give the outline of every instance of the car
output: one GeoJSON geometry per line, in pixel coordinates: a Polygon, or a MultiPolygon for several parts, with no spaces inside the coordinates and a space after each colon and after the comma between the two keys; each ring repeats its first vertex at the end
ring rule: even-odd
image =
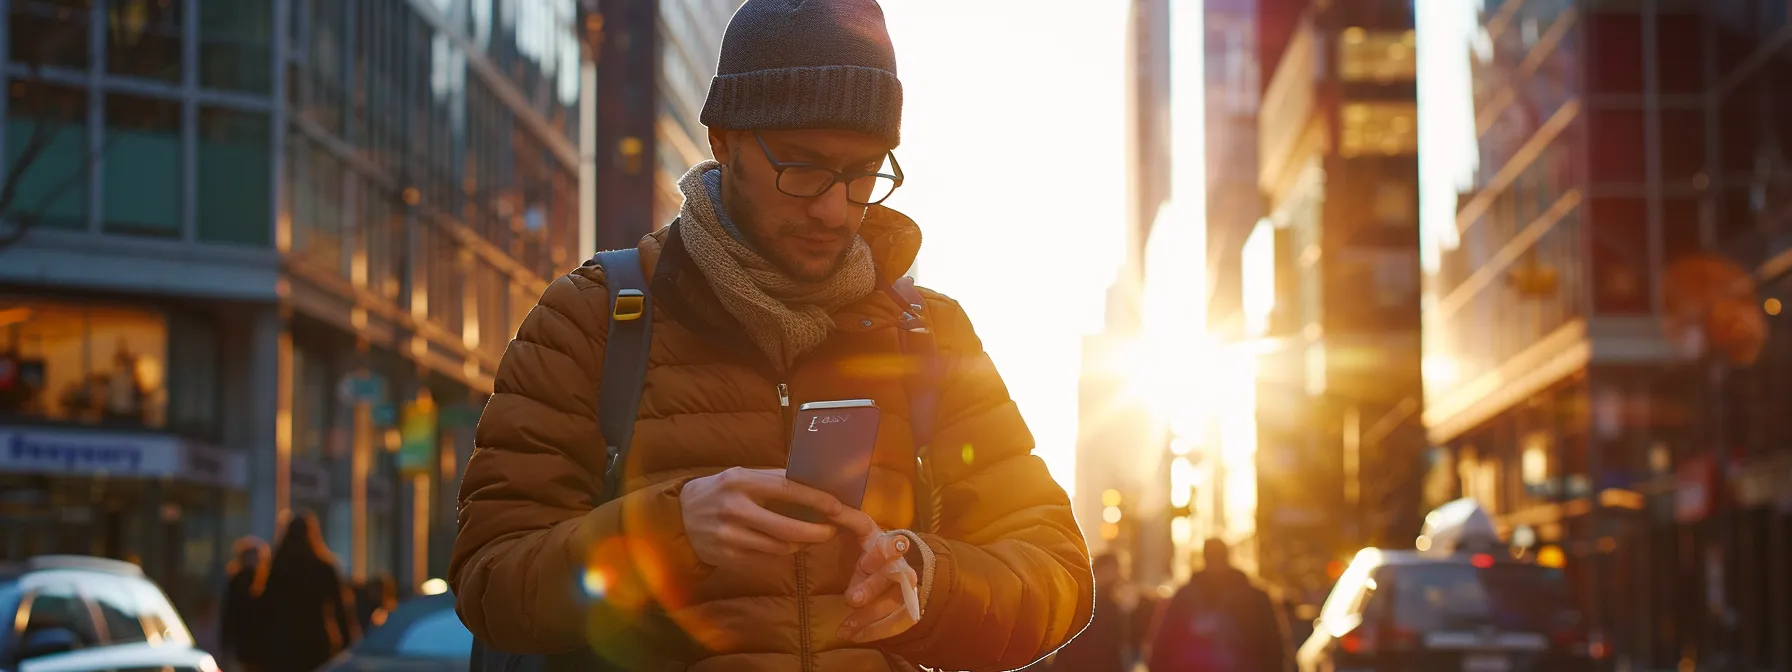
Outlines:
{"type": "Polygon", "coordinates": [[[158,669],[179,672],[219,672],[214,658],[195,646],[193,637],[164,592],[135,565],[121,561],[81,556],[38,556],[19,564],[0,565],[0,623],[12,626],[0,628],[0,672],[82,672],[129,669],[158,669]]]}
{"type": "Polygon", "coordinates": [[[445,592],[412,598],[398,604],[381,624],[370,630],[364,638],[325,667],[325,672],[378,672],[388,670],[403,670],[407,672],[467,672],[474,638],[456,614],[453,594],[445,592]]]}
{"type": "Polygon", "coordinates": [[[1427,529],[1414,550],[1363,549],[1340,577],[1314,623],[1314,631],[1295,656],[1301,672],[1343,672],[1349,670],[1376,670],[1382,672],[1591,672],[1605,647],[1589,629],[1574,602],[1563,570],[1514,559],[1496,535],[1490,518],[1473,506],[1456,502],[1428,517],[1427,529]]]}

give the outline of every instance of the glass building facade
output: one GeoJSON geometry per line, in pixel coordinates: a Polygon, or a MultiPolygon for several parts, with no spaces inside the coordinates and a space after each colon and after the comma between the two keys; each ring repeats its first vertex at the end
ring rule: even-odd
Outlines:
{"type": "Polygon", "coordinates": [[[0,153],[18,193],[4,205],[2,234],[26,228],[0,255],[0,505],[0,559],[57,551],[138,559],[189,610],[220,576],[231,538],[251,532],[269,538],[284,510],[316,510],[346,571],[358,577],[390,572],[411,585],[445,570],[457,472],[471,448],[471,428],[504,347],[548,281],[580,261],[579,165],[581,73],[590,61],[575,0],[11,0],[1,3],[0,50],[5,56],[0,153]],[[61,459],[67,450],[113,449],[117,464],[61,459]],[[430,429],[400,432],[400,419],[417,413],[430,429]]]}
{"type": "Polygon", "coordinates": [[[1791,499],[1764,494],[1792,487],[1783,417],[1792,395],[1782,382],[1792,375],[1782,307],[1792,260],[1788,146],[1792,30],[1785,2],[1751,0],[1632,2],[1415,2],[1419,10],[1422,202],[1426,271],[1426,420],[1434,441],[1443,447],[1434,463],[1435,499],[1466,494],[1487,503],[1507,528],[1530,527],[1543,545],[1559,545],[1591,619],[1607,633],[1616,659],[1639,669],[1718,665],[1766,669],[1792,668],[1792,593],[1782,576],[1792,557],[1791,499]],[[1729,322],[1690,341],[1674,325],[1676,298],[1694,290],[1679,270],[1704,266],[1744,280],[1703,309],[1729,322]],[[1725,358],[1726,347],[1758,333],[1759,358],[1725,358]]]}

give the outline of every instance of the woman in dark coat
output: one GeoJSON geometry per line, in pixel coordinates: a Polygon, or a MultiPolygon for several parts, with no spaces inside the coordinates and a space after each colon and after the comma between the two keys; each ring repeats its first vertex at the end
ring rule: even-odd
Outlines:
{"type": "Polygon", "coordinates": [[[270,657],[265,667],[268,672],[311,672],[353,643],[359,635],[352,590],[339,574],[333,557],[324,543],[316,516],[307,512],[294,516],[274,553],[262,599],[269,615],[270,657]]]}
{"type": "Polygon", "coordinates": [[[228,582],[220,616],[220,642],[227,659],[234,660],[234,668],[250,672],[262,672],[268,657],[267,613],[260,597],[265,588],[271,560],[267,544],[258,538],[250,536],[239,539],[234,545],[234,557],[227,567],[228,582]]]}

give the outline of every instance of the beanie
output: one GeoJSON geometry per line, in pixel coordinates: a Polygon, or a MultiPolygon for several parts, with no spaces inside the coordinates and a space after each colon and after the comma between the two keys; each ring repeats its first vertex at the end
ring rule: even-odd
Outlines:
{"type": "Polygon", "coordinates": [[[710,128],[745,130],[836,129],[862,132],[878,137],[893,147],[899,143],[902,89],[896,74],[895,57],[880,5],[874,0],[747,0],[732,17],[724,36],[717,68],[700,120],[710,128]]]}

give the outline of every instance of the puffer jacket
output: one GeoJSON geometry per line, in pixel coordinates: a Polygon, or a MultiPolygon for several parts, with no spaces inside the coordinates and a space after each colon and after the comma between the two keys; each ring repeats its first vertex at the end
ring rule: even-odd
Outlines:
{"type": "MultiPolygon", "coordinates": [[[[937,530],[920,535],[936,555],[931,590],[921,622],[900,636],[868,645],[841,640],[835,632],[850,610],[843,596],[859,551],[850,534],[759,565],[715,567],[699,562],[684,534],[679,495],[685,482],[733,467],[780,468],[785,464],[789,431],[779,388],[787,388],[789,409],[816,400],[871,398],[883,411],[863,509],[886,530],[916,528],[916,482],[895,302],[880,291],[836,312],[836,334],[784,372],[770,364],[717,302],[679,243],[677,223],[643,239],[639,248],[655,301],[654,336],[634,440],[618,498],[598,505],[606,450],[594,412],[608,327],[608,294],[601,271],[582,267],[551,283],[508,347],[476,434],[476,449],[464,476],[451,576],[461,618],[474,634],[500,651],[550,654],[589,646],[626,669],[713,671],[914,669],[915,664],[946,670],[1012,670],[1045,656],[1079,632],[1089,621],[1094,587],[1087,552],[1065,494],[1033,451],[1032,437],[960,305],[943,295],[923,291],[945,374],[940,390],[930,469],[940,516],[937,530]]],[[[874,206],[862,228],[886,284],[913,265],[921,232],[906,216],[874,206]]]]}

